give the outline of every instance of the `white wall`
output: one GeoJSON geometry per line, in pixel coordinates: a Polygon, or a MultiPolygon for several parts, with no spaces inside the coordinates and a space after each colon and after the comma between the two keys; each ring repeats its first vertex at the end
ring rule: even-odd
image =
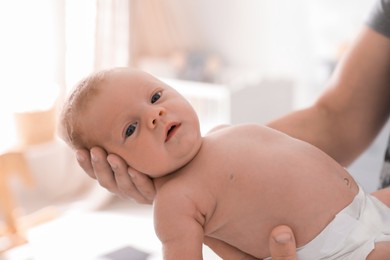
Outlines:
{"type": "Polygon", "coordinates": [[[312,99],[321,91],[325,80],[329,75],[329,69],[335,62],[343,45],[351,41],[367,14],[370,7],[374,0],[247,0],[240,1],[232,0],[215,0],[211,1],[203,0],[169,0],[180,23],[179,28],[185,40],[186,48],[202,48],[220,55],[228,67],[237,69],[240,73],[246,70],[267,76],[276,77],[280,76],[292,78],[297,81],[300,91],[298,99],[298,105],[304,105],[308,104],[307,98],[312,99]]]}
{"type": "Polygon", "coordinates": [[[264,71],[287,71],[296,69],[296,62],[291,57],[297,56],[297,48],[301,51],[306,47],[301,43],[305,42],[302,32],[306,31],[305,27],[306,22],[302,0],[290,1],[251,0],[237,1],[233,0],[197,1],[183,0],[175,6],[180,11],[181,27],[185,32],[187,46],[197,48],[205,48],[218,53],[223,57],[227,65],[235,67],[257,67],[264,71]]]}

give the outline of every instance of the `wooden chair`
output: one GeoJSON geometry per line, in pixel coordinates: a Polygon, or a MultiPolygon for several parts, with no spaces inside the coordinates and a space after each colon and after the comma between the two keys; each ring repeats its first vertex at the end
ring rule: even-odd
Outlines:
{"type": "Polygon", "coordinates": [[[51,141],[54,139],[55,130],[56,106],[54,106],[48,110],[31,112],[15,113],[16,132],[18,139],[18,147],[0,154],[0,224],[3,216],[4,224],[3,232],[0,227],[0,236],[8,237],[10,242],[8,248],[2,249],[0,243],[0,253],[8,249],[26,242],[24,235],[27,229],[53,219],[57,216],[56,210],[51,207],[44,208],[26,216],[17,216],[16,209],[20,208],[13,195],[11,189],[11,179],[17,179],[23,183],[25,187],[31,187],[35,184],[27,162],[23,154],[23,149],[36,145],[51,141]]]}

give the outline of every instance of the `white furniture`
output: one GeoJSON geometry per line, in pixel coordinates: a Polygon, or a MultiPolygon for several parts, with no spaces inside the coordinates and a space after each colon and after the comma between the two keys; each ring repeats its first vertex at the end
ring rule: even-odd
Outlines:
{"type": "Polygon", "coordinates": [[[231,94],[229,88],[223,85],[199,82],[178,80],[176,79],[161,79],[182,94],[192,105],[197,113],[200,121],[202,134],[204,134],[216,125],[223,124],[230,124],[230,116],[231,118],[230,109],[230,102],[231,94]]]}

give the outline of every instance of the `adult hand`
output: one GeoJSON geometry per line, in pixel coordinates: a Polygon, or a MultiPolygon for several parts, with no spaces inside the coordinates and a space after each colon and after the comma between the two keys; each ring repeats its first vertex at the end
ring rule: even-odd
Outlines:
{"type": "Polygon", "coordinates": [[[288,226],[282,225],[274,228],[271,233],[269,240],[269,244],[272,260],[296,260],[296,244],[293,232],[288,226]]]}
{"type": "Polygon", "coordinates": [[[128,166],[124,160],[118,156],[113,154],[107,154],[101,147],[93,147],[90,151],[82,149],[76,151],[76,157],[79,164],[84,171],[91,177],[97,180],[101,186],[113,193],[123,198],[133,198],[136,202],[144,204],[150,204],[153,202],[155,195],[155,188],[151,179],[146,175],[135,170],[128,166]]]}
{"type": "MultiPolygon", "coordinates": [[[[296,260],[296,244],[293,232],[289,227],[284,225],[281,225],[274,228],[271,232],[269,239],[269,247],[272,260],[296,260]]],[[[204,239],[204,243],[214,251],[217,255],[223,259],[232,259],[253,260],[257,258],[245,253],[237,248],[230,245],[225,242],[218,239],[206,236],[204,239]]]]}

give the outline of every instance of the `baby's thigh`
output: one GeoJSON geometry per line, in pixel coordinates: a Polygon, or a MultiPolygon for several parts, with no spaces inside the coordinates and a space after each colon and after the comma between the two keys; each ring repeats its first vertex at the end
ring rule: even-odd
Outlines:
{"type": "Polygon", "coordinates": [[[383,242],[379,242],[375,243],[375,249],[368,255],[366,259],[369,260],[388,260],[390,255],[390,241],[387,241],[383,242]]]}
{"type": "Polygon", "coordinates": [[[390,207],[390,187],[389,187],[387,188],[386,188],[376,191],[372,193],[371,194],[381,201],[389,207],[390,207]]]}

